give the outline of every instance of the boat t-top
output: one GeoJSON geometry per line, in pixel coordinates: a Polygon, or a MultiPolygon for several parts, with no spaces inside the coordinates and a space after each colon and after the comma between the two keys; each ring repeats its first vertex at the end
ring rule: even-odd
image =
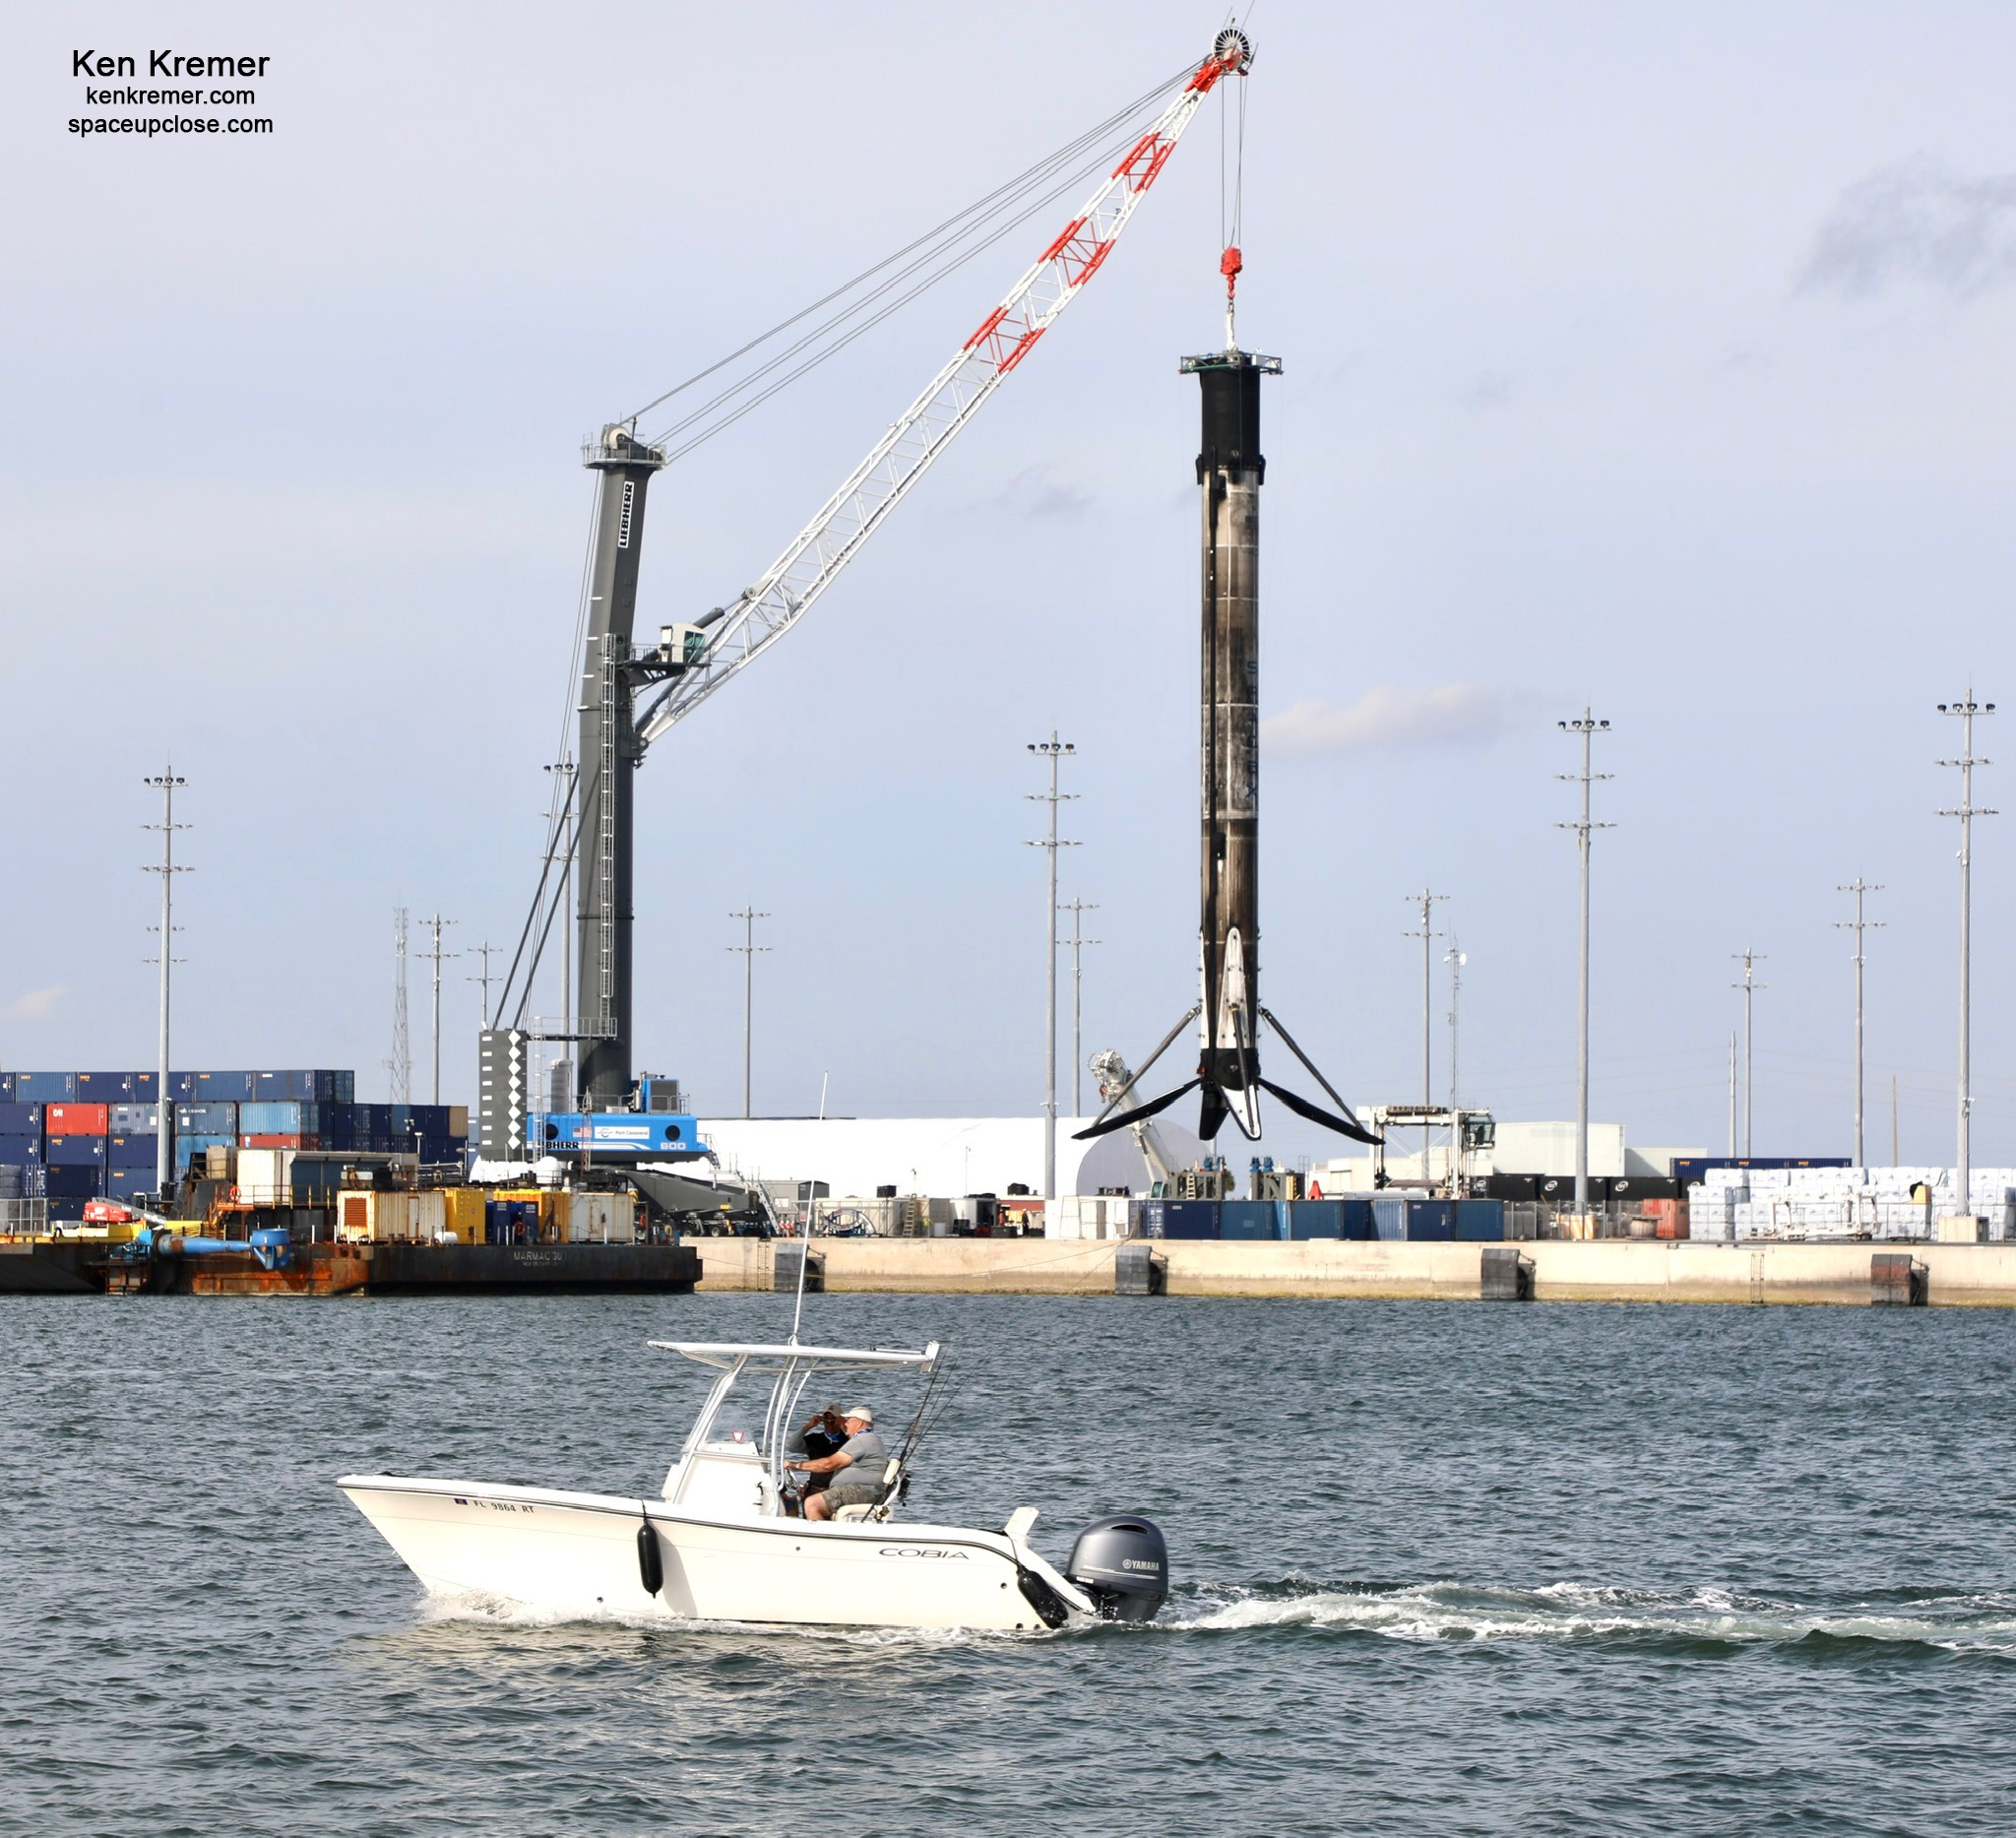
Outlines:
{"type": "Polygon", "coordinates": [[[652,1347],[701,1363],[718,1374],[655,1499],[424,1477],[346,1475],[337,1483],[432,1595],[577,1618],[615,1616],[802,1625],[1039,1631],[1079,1619],[1150,1620],[1166,1597],[1166,1550],[1161,1530],[1144,1518],[1121,1515],[1084,1529],[1062,1573],[1028,1543],[1038,1510],[1020,1506],[997,1532],[900,1519],[918,1437],[928,1427],[942,1348],[934,1341],[919,1351],[821,1347],[790,1340],[780,1344],[652,1341],[652,1347]],[[799,1418],[815,1376],[881,1372],[924,1378],[925,1394],[907,1432],[870,1476],[850,1477],[850,1498],[826,1519],[807,1518],[797,1465],[806,1455],[799,1418]]]}

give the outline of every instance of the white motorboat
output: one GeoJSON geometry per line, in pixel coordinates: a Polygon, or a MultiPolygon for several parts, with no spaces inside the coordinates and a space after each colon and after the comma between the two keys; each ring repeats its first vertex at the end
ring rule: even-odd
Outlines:
{"type": "Polygon", "coordinates": [[[898,1519],[932,1392],[929,1382],[909,1432],[884,1467],[880,1504],[843,1506],[830,1522],[805,1519],[787,1465],[807,1387],[819,1372],[905,1372],[933,1381],[940,1362],[937,1342],[917,1351],[819,1347],[787,1344],[650,1343],[719,1373],[656,1499],[433,1478],[350,1474],[337,1484],[433,1595],[517,1607],[560,1618],[638,1616],[777,1624],[1032,1631],[1077,1619],[1151,1619],[1166,1595],[1166,1550],[1160,1530],[1142,1517],[1112,1517],[1084,1529],[1062,1573],[1028,1543],[1037,1510],[1019,1507],[998,1532],[898,1519]],[[749,1408],[767,1378],[769,1391],[756,1424],[734,1407],[749,1408]]]}

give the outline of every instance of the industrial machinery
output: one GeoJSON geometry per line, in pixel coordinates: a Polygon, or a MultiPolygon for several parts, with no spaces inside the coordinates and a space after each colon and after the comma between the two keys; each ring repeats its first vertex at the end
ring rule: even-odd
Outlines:
{"type": "MultiPolygon", "coordinates": [[[[648,747],[708,700],[793,626],[1102,267],[1205,98],[1223,79],[1248,70],[1252,52],[1243,34],[1228,29],[1208,54],[1111,120],[1122,121],[1169,97],[1101,184],[763,574],[732,599],[692,622],[661,626],[656,643],[636,646],[634,628],[649,487],[673,457],[668,441],[639,436],[637,414],[606,425],[585,445],[583,461],[598,480],[577,705],[579,757],[570,776],[571,794],[497,1011],[514,1019],[484,1036],[482,1154],[498,1160],[525,1153],[531,1119],[527,1012],[530,987],[562,893],[571,879],[577,914],[578,1010],[536,1037],[575,1046],[574,1112],[541,1115],[536,1128],[555,1142],[606,1158],[662,1157],[666,1142],[632,1143],[637,1118],[649,1105],[632,1076],[633,776],[648,747]]],[[[1089,135],[1066,150],[1074,159],[1095,144],[1089,135]]],[[[706,1153],[690,1135],[672,1154],[706,1153]]]]}
{"type": "MultiPolygon", "coordinates": [[[[1174,1193],[1177,1176],[1176,1167],[1163,1139],[1150,1117],[1142,1113],[1138,1099],[1126,1104],[1119,1113],[1126,1122],[1149,1170],[1151,1193],[1159,1196],[1174,1193]]],[[[1093,1055],[1087,1064],[1098,1082],[1101,1098],[1131,1098],[1134,1077],[1119,1050],[1108,1048],[1093,1055]]]]}

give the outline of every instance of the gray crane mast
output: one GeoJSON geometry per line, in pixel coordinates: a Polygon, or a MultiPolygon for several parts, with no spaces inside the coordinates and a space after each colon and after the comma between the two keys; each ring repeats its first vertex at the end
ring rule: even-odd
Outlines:
{"type": "Polygon", "coordinates": [[[623,426],[608,426],[584,449],[584,464],[599,476],[581,681],[575,876],[578,905],[578,1014],[564,1024],[579,1034],[576,1101],[583,1111],[614,1111],[628,1105],[632,1088],[633,978],[634,774],[641,753],[632,710],[639,675],[633,633],[648,489],[653,475],[666,464],[662,449],[640,442],[623,426]]]}

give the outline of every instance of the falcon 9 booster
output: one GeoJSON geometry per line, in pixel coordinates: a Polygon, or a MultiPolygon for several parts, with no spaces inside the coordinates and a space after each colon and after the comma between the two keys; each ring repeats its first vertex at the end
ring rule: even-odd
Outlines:
{"type": "MultiPolygon", "coordinates": [[[[1200,998],[1081,1138],[1138,1122],[1195,1089],[1201,1091],[1200,1138],[1213,1140],[1228,1115],[1249,1140],[1260,1135],[1259,1095],[1264,1089],[1300,1116],[1361,1141],[1374,1140],[1259,998],[1258,847],[1259,724],[1258,504],[1266,469],[1260,441],[1261,378],[1282,373],[1281,359],[1243,351],[1229,342],[1225,351],[1181,359],[1181,371],[1199,377],[1202,393],[1202,437],[1195,470],[1202,496],[1200,998]],[[1193,1019],[1198,1022],[1200,1050],[1195,1078],[1155,1100],[1118,1109],[1144,1074],[1193,1019]],[[1315,1080],[1337,1109],[1327,1110],[1261,1076],[1260,1049],[1264,1024],[1315,1080]]],[[[1236,251],[1227,251],[1227,279],[1236,273],[1236,251]]]]}

